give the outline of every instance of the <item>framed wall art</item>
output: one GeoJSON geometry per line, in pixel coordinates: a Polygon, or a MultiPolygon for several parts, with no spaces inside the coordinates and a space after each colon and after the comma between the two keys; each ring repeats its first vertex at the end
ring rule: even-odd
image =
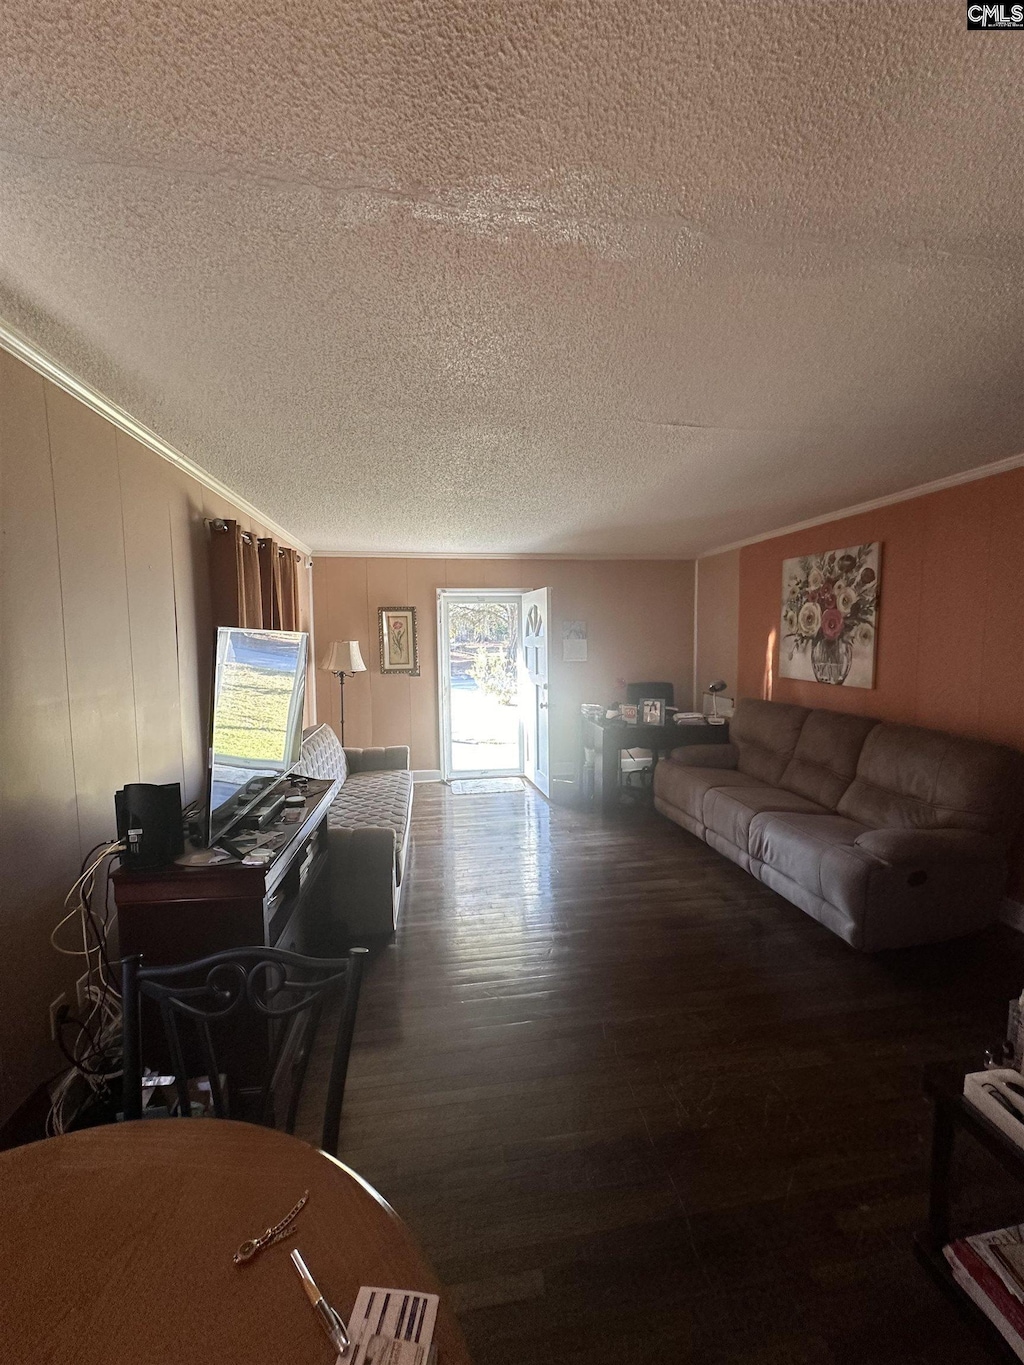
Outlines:
{"type": "Polygon", "coordinates": [[[873,543],[784,560],[783,569],[779,672],[784,677],[850,687],[870,688],[874,687],[875,643],[877,626],[880,579],[880,542],[873,543]]]}
{"type": "Polygon", "coordinates": [[[420,676],[416,614],[416,607],[378,608],[380,653],[380,670],[382,674],[399,674],[420,676]]]}

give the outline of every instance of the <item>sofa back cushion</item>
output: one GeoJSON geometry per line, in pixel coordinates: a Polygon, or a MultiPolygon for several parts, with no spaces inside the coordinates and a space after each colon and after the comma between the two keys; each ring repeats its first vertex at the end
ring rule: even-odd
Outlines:
{"type": "Polygon", "coordinates": [[[1024,797],[1024,757],[1005,747],[908,726],[878,723],[864,741],[855,778],[838,803],[838,813],[875,828],[958,828],[978,830],[1005,839],[1019,821],[1024,797]]]}
{"type": "Polygon", "coordinates": [[[869,733],[879,722],[874,719],[824,710],[811,710],[800,731],[795,751],[784,772],[780,785],[788,790],[833,810],[854,779],[863,745],[869,733]]]}
{"type": "Polygon", "coordinates": [[[297,773],[310,777],[327,780],[340,779],[343,784],[348,774],[346,753],[333,729],[326,723],[303,732],[300,761],[296,768],[297,773]]]}
{"type": "Polygon", "coordinates": [[[795,750],[802,726],[809,713],[805,707],[742,698],[737,704],[734,716],[730,724],[730,738],[738,750],[737,768],[740,772],[771,785],[778,785],[795,750]]]}

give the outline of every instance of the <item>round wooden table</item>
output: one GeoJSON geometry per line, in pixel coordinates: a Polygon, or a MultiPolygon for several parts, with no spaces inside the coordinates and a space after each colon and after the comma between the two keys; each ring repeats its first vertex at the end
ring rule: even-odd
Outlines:
{"type": "MultiPolygon", "coordinates": [[[[438,1292],[439,1286],[402,1221],[373,1189],[339,1162],[296,1138],[265,1128],[222,1120],[147,1120],[87,1130],[0,1153],[0,1358],[23,1365],[185,1365],[333,1365],[336,1355],[319,1324],[288,1255],[293,1246],[300,1250],[326,1298],[347,1320],[360,1284],[438,1292]],[[308,1188],[310,1198],[294,1224],[295,1236],[262,1251],[251,1263],[237,1268],[232,1259],[238,1245],[280,1220],[308,1188]]],[[[441,1365],[470,1365],[457,1322],[442,1297],[434,1336],[441,1365]]]]}

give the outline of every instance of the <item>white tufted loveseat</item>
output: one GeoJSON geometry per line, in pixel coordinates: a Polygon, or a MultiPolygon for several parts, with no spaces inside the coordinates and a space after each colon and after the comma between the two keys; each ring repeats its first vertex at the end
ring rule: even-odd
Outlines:
{"type": "Polygon", "coordinates": [[[350,943],[368,936],[392,933],[397,925],[408,850],[413,794],[413,782],[407,745],[382,748],[343,748],[333,730],[326,723],[305,732],[297,772],[314,778],[341,779],[342,785],[329,810],[326,833],[330,858],[330,900],[332,922],[324,936],[324,948],[330,948],[332,938],[346,937],[350,943]]]}

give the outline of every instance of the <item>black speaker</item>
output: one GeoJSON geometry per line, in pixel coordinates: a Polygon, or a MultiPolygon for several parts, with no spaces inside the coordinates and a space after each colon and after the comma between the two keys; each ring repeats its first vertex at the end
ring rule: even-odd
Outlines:
{"type": "Polygon", "coordinates": [[[115,793],[115,803],[118,837],[126,846],[122,858],[123,866],[128,869],[158,868],[172,863],[184,850],[180,783],[172,783],[161,785],[134,783],[115,793]]]}

